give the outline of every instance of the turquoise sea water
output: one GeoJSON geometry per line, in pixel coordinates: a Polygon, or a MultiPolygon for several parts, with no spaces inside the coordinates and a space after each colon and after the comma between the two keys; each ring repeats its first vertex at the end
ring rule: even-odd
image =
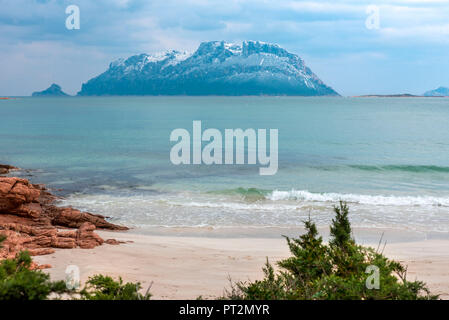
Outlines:
{"type": "Polygon", "coordinates": [[[383,228],[449,233],[449,98],[311,98],[289,97],[95,97],[91,98],[24,98],[0,101],[0,163],[9,163],[28,170],[19,173],[35,182],[45,183],[57,193],[66,197],[62,204],[109,216],[115,221],[141,228],[158,226],[175,227],[209,226],[214,227],[289,227],[299,225],[309,214],[322,226],[327,225],[332,217],[330,208],[340,199],[348,201],[352,211],[351,219],[356,227],[383,228]],[[279,130],[279,170],[275,176],[259,176],[258,166],[194,165],[174,166],[169,159],[170,148],[175,144],[168,140],[173,129],[184,128],[192,132],[192,120],[201,120],[204,128],[230,129],[237,128],[273,128],[279,130]]]}

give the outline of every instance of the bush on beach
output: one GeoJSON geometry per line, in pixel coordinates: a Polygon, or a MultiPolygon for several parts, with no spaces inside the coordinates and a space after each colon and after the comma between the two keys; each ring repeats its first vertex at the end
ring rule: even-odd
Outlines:
{"type": "Polygon", "coordinates": [[[80,293],[82,300],[149,300],[151,296],[149,292],[149,287],[145,294],[142,294],[138,291],[142,288],[140,283],[123,283],[121,276],[116,282],[111,276],[95,275],[86,282],[86,285],[80,293]]]}
{"type": "Polygon", "coordinates": [[[50,276],[47,274],[39,270],[32,270],[30,269],[32,261],[30,255],[26,252],[21,252],[13,259],[6,259],[0,262],[0,300],[39,300],[48,299],[50,295],[57,295],[67,292],[65,281],[50,281],[50,276]]]}
{"type": "MultiPolygon", "coordinates": [[[[65,281],[50,281],[50,276],[40,270],[31,270],[32,260],[27,251],[22,251],[13,259],[6,259],[0,262],[0,300],[32,300],[61,299],[61,295],[65,294],[64,299],[70,299],[71,298],[85,300],[147,300],[152,296],[148,291],[144,296],[138,292],[141,288],[140,283],[123,283],[121,278],[117,281],[108,276],[96,275],[90,278],[83,289],[78,292],[67,289],[65,281]]],[[[5,240],[4,236],[0,235],[0,243],[5,240]]]]}
{"type": "Polygon", "coordinates": [[[346,203],[340,202],[339,206],[334,208],[335,214],[330,230],[331,237],[327,246],[319,235],[315,224],[309,219],[305,224],[306,233],[295,239],[286,238],[292,256],[276,263],[280,271],[275,271],[274,267],[267,261],[263,269],[264,279],[252,282],[248,281],[231,283],[231,288],[225,292],[225,299],[239,300],[344,300],[348,299],[357,300],[377,299],[386,300],[408,300],[435,299],[439,297],[431,294],[425,283],[418,281],[408,281],[406,277],[407,269],[398,262],[389,259],[375,249],[357,245],[352,236],[350,223],[348,218],[349,210],[346,203]],[[370,266],[374,266],[379,272],[379,288],[369,288],[366,284],[369,275],[368,271],[370,266]]]}

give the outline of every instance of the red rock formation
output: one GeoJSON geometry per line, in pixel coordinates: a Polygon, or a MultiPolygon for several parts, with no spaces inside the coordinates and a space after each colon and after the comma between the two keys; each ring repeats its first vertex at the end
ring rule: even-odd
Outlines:
{"type": "Polygon", "coordinates": [[[125,243],[121,241],[117,241],[116,239],[108,239],[104,241],[106,243],[112,245],[119,245],[121,243],[125,243]]]}
{"type": "MultiPolygon", "coordinates": [[[[52,204],[56,198],[45,190],[42,185],[33,185],[27,180],[14,177],[0,177],[0,234],[7,237],[0,249],[0,259],[13,257],[22,250],[28,250],[31,255],[40,255],[54,253],[53,248],[82,248],[89,249],[103,244],[104,240],[94,232],[95,229],[124,230],[129,228],[108,223],[103,216],[80,211],[69,207],[57,207],[52,204]],[[75,228],[75,230],[60,231],[60,228],[75,228]]],[[[113,244],[119,243],[110,239],[107,242],[113,244]]]]}
{"type": "Polygon", "coordinates": [[[9,173],[9,172],[13,170],[17,170],[18,168],[8,165],[6,165],[0,164],[0,175],[9,173]]]}

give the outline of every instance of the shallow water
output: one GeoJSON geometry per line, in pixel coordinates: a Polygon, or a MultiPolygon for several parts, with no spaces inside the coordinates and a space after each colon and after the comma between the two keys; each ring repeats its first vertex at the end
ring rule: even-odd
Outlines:
{"type": "Polygon", "coordinates": [[[332,217],[332,206],[340,200],[349,201],[353,226],[360,228],[390,228],[423,232],[449,233],[449,98],[310,98],[284,97],[94,97],[90,98],[24,98],[0,101],[0,163],[7,163],[29,169],[20,173],[33,181],[45,183],[57,193],[67,198],[61,203],[111,217],[114,221],[145,229],[157,226],[176,227],[242,227],[255,228],[299,226],[310,215],[321,226],[328,225],[332,217]],[[171,130],[183,127],[192,132],[192,120],[201,120],[204,128],[231,129],[236,128],[279,129],[279,170],[275,176],[259,176],[258,165],[188,165],[174,166],[169,159],[170,148],[175,144],[169,141],[171,130]]]}

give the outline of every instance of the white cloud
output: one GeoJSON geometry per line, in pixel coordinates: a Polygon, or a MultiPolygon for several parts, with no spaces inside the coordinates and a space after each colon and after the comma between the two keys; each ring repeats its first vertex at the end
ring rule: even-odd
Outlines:
{"type": "MultiPolygon", "coordinates": [[[[246,0],[185,0],[157,0],[153,1],[137,0],[76,0],[81,10],[81,31],[68,33],[64,27],[65,7],[70,1],[51,0],[44,3],[28,0],[0,0],[0,89],[4,91],[12,90],[16,93],[27,94],[53,79],[72,92],[76,92],[81,84],[94,74],[102,71],[112,59],[144,52],[152,53],[167,49],[194,50],[202,40],[224,40],[237,42],[247,39],[275,42],[293,52],[312,57],[317,61],[325,61],[336,55],[344,55],[351,58],[339,60],[343,70],[371,68],[356,57],[367,52],[376,52],[396,60],[399,71],[403,61],[413,59],[410,54],[416,52],[447,52],[449,39],[448,29],[449,1],[437,0],[342,0],[338,1],[246,0]],[[380,30],[369,30],[365,29],[366,6],[372,4],[380,6],[380,30]]],[[[380,63],[381,57],[367,56],[374,63],[380,63]]],[[[327,74],[321,73],[324,79],[327,74]]]]}

